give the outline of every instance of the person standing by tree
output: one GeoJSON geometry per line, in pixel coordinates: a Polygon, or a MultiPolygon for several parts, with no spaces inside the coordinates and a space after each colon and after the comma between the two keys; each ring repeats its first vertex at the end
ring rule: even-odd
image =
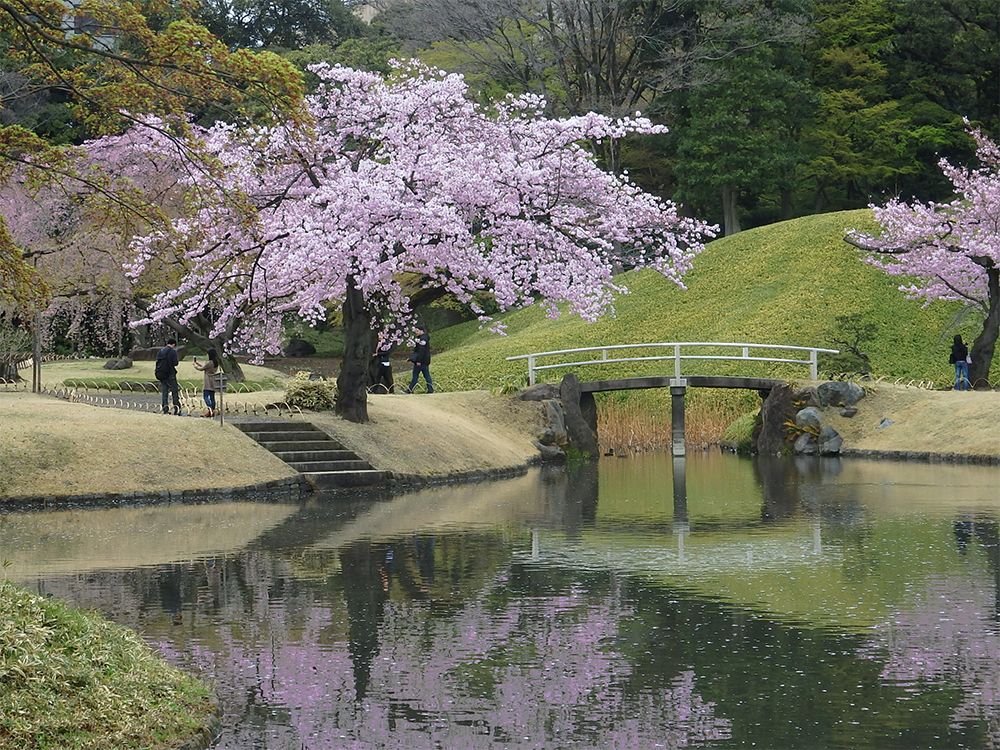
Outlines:
{"type": "Polygon", "coordinates": [[[168,395],[172,395],[173,405],[173,414],[180,415],[179,389],[177,379],[177,368],[179,361],[176,349],[176,340],[170,338],[164,347],[159,350],[156,357],[155,372],[155,377],[161,384],[162,412],[168,415],[168,395]]]}
{"type": "Polygon", "coordinates": [[[955,335],[952,346],[949,362],[954,364],[955,368],[955,390],[970,390],[968,350],[960,335],[955,335]]]}
{"type": "Polygon", "coordinates": [[[210,417],[214,416],[216,407],[215,392],[215,378],[219,371],[219,364],[218,355],[215,349],[209,349],[207,355],[209,361],[203,364],[198,363],[197,357],[193,357],[193,364],[196,369],[204,373],[203,391],[203,399],[209,412],[204,416],[210,417]]]}
{"type": "Polygon", "coordinates": [[[432,378],[429,371],[429,366],[431,359],[428,330],[422,325],[416,325],[417,336],[414,350],[408,359],[413,365],[412,376],[408,391],[412,393],[417,383],[420,373],[424,377],[427,387],[427,393],[434,393],[432,378]]]}
{"type": "Polygon", "coordinates": [[[377,372],[375,382],[373,386],[373,392],[378,393],[384,389],[384,393],[393,393],[394,387],[392,368],[391,362],[392,346],[387,344],[382,346],[378,352],[374,355],[377,359],[377,372]]]}

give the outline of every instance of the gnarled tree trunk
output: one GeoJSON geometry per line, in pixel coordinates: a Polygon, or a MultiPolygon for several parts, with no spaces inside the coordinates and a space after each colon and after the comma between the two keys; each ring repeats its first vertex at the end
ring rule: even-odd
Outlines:
{"type": "Polygon", "coordinates": [[[972,360],[969,370],[969,378],[974,388],[988,388],[990,370],[995,351],[996,342],[1000,331],[1000,268],[994,267],[986,268],[988,291],[988,308],[981,332],[975,339],[970,353],[972,360]]]}
{"type": "Polygon", "coordinates": [[[241,367],[235,356],[227,351],[228,334],[214,338],[209,337],[201,332],[201,330],[210,330],[206,320],[203,324],[185,325],[171,317],[165,317],[161,322],[181,337],[205,351],[209,349],[215,349],[222,361],[223,371],[232,382],[242,382],[246,379],[241,367]]]}
{"type": "Polygon", "coordinates": [[[372,352],[372,333],[370,317],[366,308],[362,291],[356,287],[356,280],[352,276],[347,279],[347,291],[342,307],[342,312],[344,335],[344,353],[337,381],[336,413],[348,421],[360,423],[368,422],[367,403],[368,370],[372,352]]]}

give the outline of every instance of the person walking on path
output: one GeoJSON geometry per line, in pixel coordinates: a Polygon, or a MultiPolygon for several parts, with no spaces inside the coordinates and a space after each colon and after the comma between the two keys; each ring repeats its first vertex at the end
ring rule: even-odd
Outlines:
{"type": "Polygon", "coordinates": [[[420,373],[424,377],[427,387],[427,393],[434,393],[432,378],[429,371],[429,366],[431,359],[429,344],[429,337],[426,327],[419,324],[416,328],[417,336],[414,350],[408,359],[413,365],[412,376],[408,390],[411,394],[417,383],[420,373]]]}
{"type": "Polygon", "coordinates": [[[373,389],[376,393],[383,392],[380,388],[384,388],[384,393],[393,393],[394,387],[393,376],[391,362],[392,346],[385,346],[376,353],[377,361],[377,374],[373,389]]]}
{"type": "Polygon", "coordinates": [[[170,413],[168,409],[168,396],[172,394],[173,406],[173,414],[180,415],[179,389],[177,379],[177,367],[179,362],[176,350],[176,340],[170,338],[164,347],[157,352],[154,374],[161,385],[161,396],[162,411],[165,415],[170,413]]]}
{"type": "Polygon", "coordinates": [[[960,335],[955,335],[952,346],[949,362],[955,365],[955,390],[969,390],[971,386],[969,379],[969,354],[968,349],[960,335]]]}
{"type": "Polygon", "coordinates": [[[193,364],[196,369],[204,373],[203,390],[203,399],[209,412],[204,416],[211,417],[216,414],[216,400],[215,396],[216,380],[216,375],[220,372],[218,356],[215,349],[209,349],[207,353],[208,361],[203,364],[198,363],[197,357],[193,357],[193,364]]]}

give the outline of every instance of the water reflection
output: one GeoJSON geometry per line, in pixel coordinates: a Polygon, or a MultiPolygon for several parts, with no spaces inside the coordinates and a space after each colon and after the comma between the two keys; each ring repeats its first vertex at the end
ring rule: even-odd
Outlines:
{"type": "Polygon", "coordinates": [[[93,607],[138,630],[172,661],[203,674],[217,685],[225,715],[218,748],[605,747],[1000,747],[1000,557],[995,468],[925,467],[867,462],[743,460],[716,454],[607,461],[575,471],[539,471],[505,482],[426,489],[389,499],[319,499],[301,504],[108,509],[87,514],[9,514],[0,525],[0,558],[11,560],[10,575],[41,592],[93,607]]]}

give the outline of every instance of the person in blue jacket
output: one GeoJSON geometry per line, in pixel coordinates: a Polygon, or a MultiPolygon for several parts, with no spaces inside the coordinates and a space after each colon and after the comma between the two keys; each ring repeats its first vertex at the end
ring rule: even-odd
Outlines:
{"type": "Polygon", "coordinates": [[[434,393],[432,378],[429,371],[429,366],[431,359],[429,344],[429,337],[426,327],[419,324],[416,328],[417,336],[414,350],[408,359],[413,365],[412,376],[408,391],[412,393],[418,381],[418,377],[422,374],[427,386],[427,393],[434,393]]]}

